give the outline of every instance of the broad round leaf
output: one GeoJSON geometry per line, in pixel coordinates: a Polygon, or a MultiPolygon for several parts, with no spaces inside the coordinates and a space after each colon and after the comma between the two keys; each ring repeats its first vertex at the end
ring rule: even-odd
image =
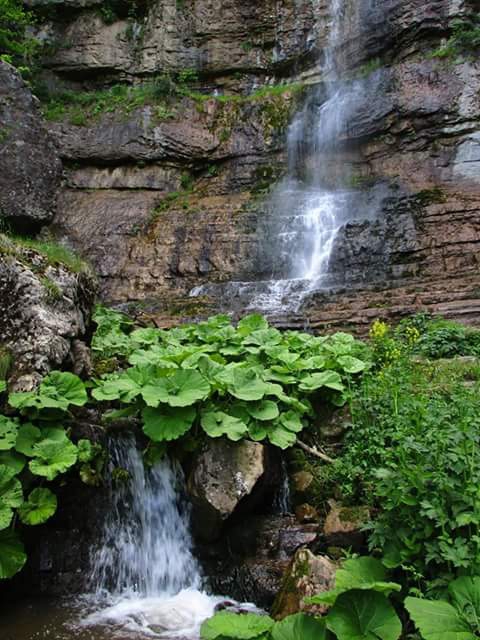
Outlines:
{"type": "Polygon", "coordinates": [[[338,640],[398,640],[402,630],[401,623],[393,607],[384,595],[375,591],[352,590],[340,595],[326,618],[327,627],[336,634],[338,640]]]}
{"type": "Polygon", "coordinates": [[[420,631],[424,640],[474,640],[477,636],[472,631],[466,620],[460,615],[456,608],[447,602],[443,601],[431,601],[423,599],[411,597],[407,597],[405,601],[405,606],[412,619],[416,626],[420,631]]]}
{"type": "Polygon", "coordinates": [[[11,530],[5,530],[0,532],[0,579],[5,579],[10,578],[21,570],[25,563],[27,558],[23,545],[15,533],[11,530]]]}
{"type": "Polygon", "coordinates": [[[274,428],[268,431],[268,438],[271,443],[272,444],[284,450],[294,445],[297,439],[295,434],[279,425],[274,428]]]}
{"type": "Polygon", "coordinates": [[[313,617],[302,613],[299,613],[294,615],[290,615],[274,625],[271,631],[272,640],[326,640],[328,632],[325,623],[323,619],[313,617]]]}
{"type": "Polygon", "coordinates": [[[342,382],[341,376],[337,372],[331,371],[323,371],[321,372],[314,373],[304,378],[299,386],[300,390],[308,392],[314,391],[323,387],[339,391],[343,391],[345,387],[342,382]]]}
{"type": "Polygon", "coordinates": [[[468,619],[476,620],[480,620],[480,577],[473,577],[463,576],[449,583],[448,590],[452,603],[458,611],[463,612],[468,619]]]}
{"type": "Polygon", "coordinates": [[[185,407],[193,405],[199,400],[205,399],[210,394],[210,385],[201,374],[194,370],[188,369],[177,370],[170,376],[156,380],[153,384],[146,385],[142,390],[142,396],[149,407],[156,407],[161,403],[167,404],[173,407],[185,407]]]}
{"type": "Polygon", "coordinates": [[[303,425],[300,417],[297,412],[293,411],[288,411],[281,414],[279,421],[284,428],[294,433],[300,433],[303,429],[303,425]]]}
{"type": "Polygon", "coordinates": [[[201,629],[201,636],[202,640],[222,640],[226,639],[245,640],[253,640],[270,631],[275,622],[270,617],[251,614],[238,614],[226,611],[217,614],[203,623],[201,629]]]}
{"type": "Polygon", "coordinates": [[[51,481],[60,474],[65,472],[77,462],[77,449],[75,445],[68,440],[59,442],[51,440],[43,440],[34,446],[34,453],[36,457],[29,462],[29,469],[33,474],[45,477],[51,481]]]}
{"type": "Polygon", "coordinates": [[[15,476],[17,472],[12,467],[4,465],[0,465],[0,530],[6,529],[10,525],[13,515],[13,509],[20,506],[23,501],[23,495],[21,483],[15,476]]]}
{"type": "Polygon", "coordinates": [[[258,402],[253,403],[249,403],[245,406],[247,410],[250,415],[258,420],[263,421],[268,421],[273,420],[279,416],[279,410],[277,405],[275,401],[265,399],[258,402]]]}
{"type": "Polygon", "coordinates": [[[242,368],[232,369],[232,380],[228,387],[229,393],[239,399],[249,401],[253,401],[260,400],[269,393],[273,385],[265,383],[253,370],[242,368]]]}
{"type": "Polygon", "coordinates": [[[27,423],[19,427],[18,435],[16,440],[15,449],[19,452],[30,457],[34,456],[33,447],[41,438],[42,434],[40,429],[29,423],[27,423]]]}
{"type": "Polygon", "coordinates": [[[7,451],[13,448],[15,444],[17,437],[18,429],[18,425],[17,421],[6,417],[7,416],[0,415],[0,451],[7,451]]]}
{"type": "Polygon", "coordinates": [[[362,372],[366,369],[366,363],[359,359],[351,356],[340,356],[337,360],[338,363],[346,373],[354,374],[362,372]]]}
{"type": "Polygon", "coordinates": [[[157,408],[148,407],[143,410],[142,415],[144,424],[143,429],[144,433],[154,442],[159,442],[176,440],[188,432],[196,418],[196,411],[195,407],[182,407],[174,408],[163,405],[157,408]]]}
{"type": "Polygon", "coordinates": [[[48,520],[56,511],[57,507],[57,498],[48,488],[37,488],[32,491],[29,496],[27,501],[22,504],[18,509],[18,513],[23,523],[32,526],[42,524],[48,520]]]}
{"type": "Polygon", "coordinates": [[[70,405],[82,406],[86,403],[88,399],[84,383],[78,376],[68,372],[52,371],[41,383],[39,389],[33,392],[25,392],[10,394],[9,399],[9,404],[13,407],[20,409],[33,408],[40,409],[54,409],[67,410],[70,405]]]}
{"type": "Polygon", "coordinates": [[[211,437],[216,438],[225,435],[232,441],[239,441],[245,436],[248,430],[247,425],[240,419],[227,414],[221,411],[210,410],[202,413],[201,420],[201,425],[205,432],[211,437]]]}
{"type": "Polygon", "coordinates": [[[13,469],[17,476],[23,469],[25,467],[26,461],[25,457],[21,454],[17,453],[14,451],[0,451],[0,465],[5,465],[13,469]]]}

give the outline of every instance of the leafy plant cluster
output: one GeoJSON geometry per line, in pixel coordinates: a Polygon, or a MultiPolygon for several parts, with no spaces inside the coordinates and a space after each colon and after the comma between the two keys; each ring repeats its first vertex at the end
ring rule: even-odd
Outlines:
{"type": "Polygon", "coordinates": [[[309,397],[319,392],[325,400],[341,406],[345,402],[346,380],[366,370],[365,347],[348,334],[340,333],[324,338],[293,331],[283,333],[271,327],[262,316],[252,315],[244,318],[234,328],[228,316],[216,316],[196,325],[184,325],[167,331],[150,328],[133,330],[128,320],[122,315],[100,307],[94,316],[98,327],[92,341],[92,349],[98,359],[116,358],[124,369],[103,375],[92,392],[94,399],[101,402],[116,403],[118,410],[111,415],[141,416],[144,433],[155,443],[166,443],[181,438],[189,432],[202,432],[213,438],[225,436],[234,441],[247,438],[257,441],[265,440],[283,449],[294,445],[300,432],[312,422],[313,412],[309,397]]]}
{"type": "Polygon", "coordinates": [[[380,561],[371,557],[361,557],[348,560],[336,572],[334,589],[303,600],[308,605],[320,605],[329,609],[323,617],[301,613],[288,616],[277,623],[271,617],[252,614],[237,614],[226,611],[218,613],[203,624],[201,630],[201,640],[353,640],[396,640],[416,627],[424,640],[473,640],[480,635],[480,578],[461,577],[449,584],[445,599],[434,601],[410,596],[403,600],[401,585],[391,581],[385,568],[380,561]]]}
{"type": "MultiPolygon", "coordinates": [[[[53,372],[42,381],[37,391],[32,392],[10,393],[8,403],[20,416],[0,415],[0,579],[9,578],[20,570],[26,561],[26,554],[15,527],[18,522],[31,526],[42,524],[55,514],[57,507],[57,498],[50,484],[78,463],[82,479],[89,484],[97,484],[104,457],[102,447],[87,440],[79,440],[76,445],[70,440],[65,423],[71,408],[82,406],[87,402],[87,394],[84,383],[75,375],[67,372],[53,372]]],[[[3,392],[6,385],[2,383],[3,392]]]]}
{"type": "Polygon", "coordinates": [[[456,19],[452,21],[452,34],[446,44],[437,49],[433,52],[432,57],[441,58],[441,59],[450,58],[464,54],[469,54],[477,52],[480,47],[480,20],[478,15],[472,15],[471,19],[456,19]]]}
{"type": "Polygon", "coordinates": [[[25,10],[23,3],[16,0],[0,0],[0,60],[13,64],[20,65],[27,64],[35,52],[37,46],[34,40],[27,35],[27,28],[32,22],[33,18],[31,13],[25,10]]]}
{"type": "MultiPolygon", "coordinates": [[[[416,318],[399,326],[395,333],[380,322],[373,326],[376,364],[356,388],[352,388],[351,406],[352,420],[344,442],[344,451],[338,461],[331,482],[337,483],[346,501],[370,503],[376,509],[376,517],[369,530],[370,547],[381,551],[388,566],[409,568],[422,588],[440,589],[456,575],[480,573],[480,459],[478,455],[480,440],[480,366],[478,362],[458,360],[428,360],[415,356],[417,352],[444,355],[448,348],[438,341],[445,328],[445,323],[416,318]]],[[[457,328],[453,326],[453,335],[457,335],[457,328]]]]}

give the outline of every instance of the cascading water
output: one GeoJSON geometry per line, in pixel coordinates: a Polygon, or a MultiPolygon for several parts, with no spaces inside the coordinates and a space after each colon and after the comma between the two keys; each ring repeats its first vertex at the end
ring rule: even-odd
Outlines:
{"type": "MultiPolygon", "coordinates": [[[[111,485],[111,505],[99,544],[92,557],[91,595],[86,597],[86,605],[93,605],[95,609],[83,622],[84,627],[108,625],[121,630],[167,639],[198,640],[201,623],[213,614],[218,604],[226,599],[222,597],[212,596],[201,590],[202,580],[199,566],[192,552],[192,541],[189,530],[189,513],[186,503],[182,503],[180,492],[183,479],[181,469],[166,458],[150,469],[145,467],[133,436],[114,440],[111,446],[111,473],[115,468],[127,471],[130,478],[117,486],[111,485]]],[[[253,605],[242,605],[253,610],[253,605]]]]}
{"type": "Polygon", "coordinates": [[[275,187],[270,198],[268,215],[263,230],[265,241],[262,246],[263,261],[271,265],[269,279],[255,282],[237,282],[205,285],[192,289],[191,296],[210,295],[242,310],[256,310],[272,315],[298,311],[307,296],[314,291],[325,290],[335,285],[337,276],[332,265],[332,258],[339,233],[349,222],[373,217],[375,211],[370,202],[361,202],[366,196],[352,187],[351,160],[345,144],[348,139],[350,121],[365,107],[366,95],[371,92],[375,78],[341,79],[341,66],[338,53],[348,26],[348,0],[332,0],[330,8],[331,22],[322,71],[322,82],[311,89],[303,107],[289,127],[287,140],[288,166],[287,176],[275,187]]]}

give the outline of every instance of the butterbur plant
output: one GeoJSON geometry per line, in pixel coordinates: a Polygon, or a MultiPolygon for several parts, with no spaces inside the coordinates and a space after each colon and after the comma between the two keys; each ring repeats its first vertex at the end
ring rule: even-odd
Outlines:
{"type": "Polygon", "coordinates": [[[227,316],[216,316],[196,325],[185,325],[166,331],[151,328],[132,330],[121,315],[99,309],[95,317],[98,328],[93,340],[93,347],[100,357],[115,355],[123,364],[123,369],[113,374],[103,375],[91,393],[96,401],[132,408],[131,414],[141,417],[144,432],[153,443],[170,442],[181,438],[192,430],[213,438],[226,437],[235,442],[245,437],[257,441],[267,441],[283,450],[293,446],[299,433],[312,422],[313,412],[309,397],[320,394],[327,401],[341,406],[345,401],[346,383],[350,377],[363,372],[368,366],[363,345],[347,334],[340,333],[327,337],[318,337],[298,332],[281,332],[269,326],[265,319],[258,315],[247,316],[234,327],[227,316]]]}
{"type": "Polygon", "coordinates": [[[90,441],[80,440],[76,446],[69,438],[63,423],[72,406],[82,406],[88,401],[84,383],[75,375],[65,372],[53,372],[46,376],[36,391],[10,394],[8,401],[11,407],[17,409],[20,415],[15,417],[0,415],[0,579],[9,578],[19,571],[26,561],[26,555],[15,525],[37,526],[44,523],[56,513],[57,499],[53,486],[45,486],[45,483],[51,483],[59,476],[67,472],[80,460],[85,464],[94,458],[90,441]]]}

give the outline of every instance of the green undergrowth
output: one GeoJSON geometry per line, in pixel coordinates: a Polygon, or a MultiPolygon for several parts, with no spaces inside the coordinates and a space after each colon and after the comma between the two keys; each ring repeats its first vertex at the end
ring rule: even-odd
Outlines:
{"type": "Polygon", "coordinates": [[[370,549],[379,551],[390,568],[401,567],[410,571],[420,589],[434,592],[441,589],[456,576],[480,573],[480,458],[478,454],[480,442],[480,365],[478,345],[480,332],[448,321],[417,316],[402,323],[394,330],[382,322],[374,323],[371,334],[374,350],[374,367],[363,377],[361,384],[351,389],[351,424],[345,439],[343,453],[336,463],[335,472],[329,479],[348,503],[369,503],[378,514],[368,528],[370,549]]]}
{"type": "Polygon", "coordinates": [[[78,256],[71,250],[64,246],[56,242],[47,240],[41,240],[22,236],[8,235],[0,234],[0,254],[7,254],[19,256],[21,260],[28,260],[28,256],[25,258],[18,249],[30,249],[42,255],[51,266],[62,265],[66,266],[69,270],[75,273],[79,273],[88,270],[88,264],[78,256]]]}
{"type": "Polygon", "coordinates": [[[411,593],[396,581],[380,560],[369,556],[347,559],[335,572],[334,588],[303,599],[303,607],[307,611],[288,616],[278,621],[266,615],[225,611],[218,612],[201,625],[201,640],[398,640],[402,639],[445,640],[474,640],[480,636],[480,577],[463,577],[450,581],[442,600],[427,599],[411,593]],[[321,606],[325,612],[322,616],[307,612],[310,605],[321,606]]]}
{"type": "MultiPolygon", "coordinates": [[[[52,92],[40,85],[34,86],[34,91],[41,100],[43,112],[46,119],[52,121],[67,121],[74,125],[85,126],[94,121],[104,114],[114,113],[123,117],[128,116],[136,109],[149,105],[153,107],[153,120],[160,121],[168,120],[175,117],[181,99],[186,97],[195,101],[199,110],[203,111],[203,105],[206,101],[213,100],[223,104],[241,104],[261,102],[275,102],[275,105],[270,107],[270,119],[274,121],[279,119],[281,110],[277,102],[282,99],[286,93],[298,93],[302,88],[301,84],[265,86],[248,95],[227,94],[223,95],[204,94],[194,89],[197,80],[196,74],[190,70],[185,70],[175,76],[163,75],[138,85],[130,86],[122,83],[102,90],[90,91],[78,91],[68,90],[52,92]]],[[[282,123],[285,118],[281,116],[282,123]]]]}
{"type": "Polygon", "coordinates": [[[445,59],[458,58],[462,56],[477,56],[480,49],[480,18],[476,13],[469,18],[452,20],[452,33],[446,43],[432,52],[431,57],[436,58],[445,59]]]}

